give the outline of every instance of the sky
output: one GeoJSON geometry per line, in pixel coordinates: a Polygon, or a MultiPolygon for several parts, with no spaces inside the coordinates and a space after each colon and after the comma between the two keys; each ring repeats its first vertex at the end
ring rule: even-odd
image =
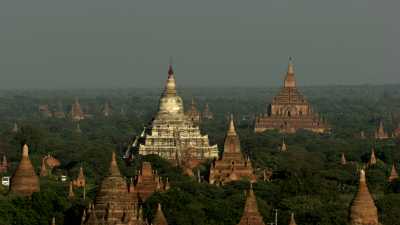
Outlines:
{"type": "Polygon", "coordinates": [[[400,29],[400,1],[396,0],[199,0],[49,0],[5,0],[0,2],[0,89],[29,88],[61,89],[68,88],[121,88],[162,86],[167,76],[167,67],[171,57],[175,70],[178,86],[280,86],[287,67],[288,56],[293,56],[298,84],[305,86],[341,84],[375,84],[400,83],[399,49],[400,29]]]}

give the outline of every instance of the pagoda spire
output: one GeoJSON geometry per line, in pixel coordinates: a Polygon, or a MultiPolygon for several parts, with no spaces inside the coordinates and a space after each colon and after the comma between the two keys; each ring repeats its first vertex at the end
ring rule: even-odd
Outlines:
{"type": "Polygon", "coordinates": [[[73,199],[75,196],[75,194],[73,190],[73,185],[71,181],[69,184],[69,190],[68,197],[69,199],[73,199]]]}
{"type": "Polygon", "coordinates": [[[282,144],[280,149],[282,152],[286,152],[287,150],[287,146],[285,142],[285,138],[283,136],[282,140],[282,144]]]}
{"type": "Polygon", "coordinates": [[[291,217],[289,225],[297,225],[295,220],[294,213],[291,213],[291,217]]]}
{"type": "Polygon", "coordinates": [[[284,87],[287,88],[292,88],[296,87],[296,82],[295,78],[294,67],[292,57],[289,57],[288,69],[287,72],[284,82],[284,87]]]}
{"type": "Polygon", "coordinates": [[[48,172],[45,160],[45,158],[42,159],[41,170],[40,175],[41,177],[45,177],[48,176],[48,172]]]}
{"type": "Polygon", "coordinates": [[[231,114],[230,117],[230,121],[228,130],[227,135],[236,136],[237,136],[237,135],[234,123],[233,114],[231,114]]]}
{"type": "Polygon", "coordinates": [[[392,167],[390,175],[388,179],[389,182],[393,182],[395,180],[399,178],[399,176],[395,166],[395,164],[393,164],[392,167]]]}
{"type": "Polygon", "coordinates": [[[376,156],[375,154],[375,150],[376,149],[372,148],[370,159],[368,165],[371,166],[376,164],[377,162],[376,156]]]}
{"type": "Polygon", "coordinates": [[[263,221],[263,219],[258,209],[256,197],[253,190],[252,184],[250,184],[250,188],[247,197],[244,209],[244,212],[240,221],[238,225],[250,225],[248,224],[257,225],[265,225],[263,221]]]}
{"type": "Polygon", "coordinates": [[[121,176],[120,171],[117,164],[115,151],[113,151],[112,154],[112,159],[110,165],[110,175],[115,176],[121,176]]]}
{"type": "Polygon", "coordinates": [[[347,161],[344,153],[342,151],[341,160],[341,165],[346,165],[347,163],[347,161]]]}
{"type": "Polygon", "coordinates": [[[360,172],[358,192],[352,203],[350,211],[350,219],[351,225],[379,225],[377,208],[376,207],[373,198],[368,189],[366,180],[365,171],[361,170],[360,172]]]}
{"type": "Polygon", "coordinates": [[[162,210],[161,205],[162,204],[158,203],[156,215],[155,216],[152,223],[150,224],[155,225],[168,225],[167,221],[162,210]]]}
{"type": "Polygon", "coordinates": [[[176,91],[176,84],[174,76],[174,72],[171,62],[168,67],[168,77],[165,86],[164,94],[163,95],[167,97],[171,97],[176,96],[177,92],[176,91]]]}

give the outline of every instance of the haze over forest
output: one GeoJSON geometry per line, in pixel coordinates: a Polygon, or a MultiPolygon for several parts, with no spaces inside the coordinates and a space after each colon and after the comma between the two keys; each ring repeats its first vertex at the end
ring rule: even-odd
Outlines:
{"type": "Polygon", "coordinates": [[[161,87],[165,80],[168,61],[172,55],[179,86],[276,86],[281,84],[283,74],[286,69],[288,56],[293,56],[299,85],[355,84],[380,84],[400,82],[400,70],[398,64],[400,53],[399,0],[376,1],[372,0],[263,0],[242,1],[238,0],[166,1],[113,1],[105,0],[25,1],[1,1],[0,8],[0,89],[21,88],[94,88],[137,87],[161,87]]]}

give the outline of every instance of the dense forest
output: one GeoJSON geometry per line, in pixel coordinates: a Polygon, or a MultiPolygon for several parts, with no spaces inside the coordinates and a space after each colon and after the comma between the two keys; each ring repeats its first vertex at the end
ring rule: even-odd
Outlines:
{"type": "MultiPolygon", "coordinates": [[[[112,150],[117,152],[121,172],[127,177],[134,176],[142,160],[150,161],[162,177],[168,177],[172,188],[165,192],[153,194],[145,203],[145,215],[151,220],[157,203],[161,202],[166,217],[170,225],[237,225],[243,212],[245,197],[244,191],[249,189],[249,182],[245,180],[220,187],[207,183],[210,162],[205,162],[197,168],[201,171],[202,182],[183,174],[181,169],[155,156],[137,157],[129,167],[121,160],[129,142],[142,131],[144,125],[148,124],[156,111],[161,89],[115,89],[111,90],[25,90],[0,92],[0,158],[5,154],[11,166],[3,176],[11,176],[21,157],[21,146],[26,143],[30,146],[30,157],[38,174],[43,155],[50,154],[61,161],[61,165],[54,170],[50,176],[41,179],[41,191],[30,198],[19,197],[9,193],[7,187],[0,186],[0,225],[40,224],[48,225],[55,216],[58,225],[80,224],[83,209],[94,199],[98,186],[108,169],[112,150]],[[82,132],[76,132],[77,124],[69,119],[47,118],[38,111],[38,106],[45,103],[53,110],[60,108],[68,114],[75,97],[79,97],[83,110],[92,116],[78,123],[82,132]],[[67,175],[68,179],[74,179],[78,174],[81,165],[84,169],[88,182],[84,199],[82,190],[77,190],[78,198],[72,201],[68,200],[68,182],[60,182],[60,175],[67,175]],[[110,117],[104,117],[101,112],[105,102],[109,102],[113,112],[110,117]],[[13,132],[14,124],[18,125],[18,132],[13,132]]],[[[298,225],[348,225],[349,206],[357,190],[358,182],[358,170],[368,162],[373,147],[379,162],[367,171],[368,186],[376,201],[381,221],[384,225],[399,225],[400,205],[400,181],[389,183],[387,179],[393,163],[400,169],[400,140],[391,139],[379,141],[373,138],[373,134],[380,120],[384,122],[385,128],[390,132],[400,124],[400,85],[374,86],[340,86],[306,87],[301,89],[316,110],[333,127],[330,133],[321,135],[303,131],[284,136],[289,150],[283,153],[278,150],[282,142],[283,135],[275,131],[254,134],[254,119],[256,115],[264,112],[267,104],[277,92],[278,88],[187,88],[178,90],[188,109],[191,98],[195,98],[199,111],[208,103],[215,119],[201,123],[202,132],[208,134],[212,144],[217,144],[222,152],[229,113],[234,115],[243,151],[252,160],[258,180],[253,186],[261,213],[266,224],[274,221],[275,212],[278,212],[278,224],[288,224],[290,213],[294,211],[298,225]],[[273,170],[272,180],[267,181],[262,180],[262,174],[265,169],[273,170]],[[340,159],[342,152],[347,156],[348,165],[340,165],[340,159]],[[365,131],[366,139],[360,138],[360,131],[365,131]]]]}

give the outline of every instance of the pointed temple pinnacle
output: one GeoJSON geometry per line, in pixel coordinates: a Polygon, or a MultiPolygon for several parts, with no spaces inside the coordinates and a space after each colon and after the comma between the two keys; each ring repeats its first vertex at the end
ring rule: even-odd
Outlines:
{"type": "Polygon", "coordinates": [[[294,214],[295,213],[291,213],[291,217],[289,225],[296,225],[294,214]]]}
{"type": "Polygon", "coordinates": [[[29,156],[29,149],[27,144],[24,144],[23,149],[22,155],[24,158],[28,158],[29,156]]]}
{"type": "Polygon", "coordinates": [[[369,225],[379,225],[378,216],[378,212],[374,202],[374,200],[370,192],[369,192],[366,180],[365,172],[362,168],[360,171],[359,185],[358,192],[355,197],[352,203],[350,211],[350,224],[355,225],[359,224],[364,225],[362,224],[369,225]]]}
{"type": "Polygon", "coordinates": [[[288,69],[287,73],[290,74],[294,74],[294,70],[293,61],[292,57],[289,57],[288,69]]]}
{"type": "Polygon", "coordinates": [[[235,128],[233,117],[233,114],[230,115],[230,120],[228,132],[228,135],[237,135],[235,128]]]}
{"type": "Polygon", "coordinates": [[[173,67],[171,63],[170,63],[168,67],[168,76],[169,74],[168,78],[169,77],[174,75],[173,67]]]}
{"type": "Polygon", "coordinates": [[[292,88],[296,87],[296,82],[294,74],[294,68],[292,60],[292,59],[290,56],[289,60],[287,73],[284,80],[284,87],[287,88],[292,88]]]}
{"type": "Polygon", "coordinates": [[[112,157],[110,165],[110,173],[111,175],[115,175],[119,176],[120,174],[120,172],[117,164],[115,151],[112,152],[112,157]]]}
{"type": "Polygon", "coordinates": [[[176,96],[176,84],[174,76],[174,72],[171,64],[169,64],[168,73],[168,78],[165,85],[164,96],[176,96]]]}
{"type": "Polygon", "coordinates": [[[360,178],[359,179],[360,183],[366,183],[366,180],[365,171],[366,170],[362,169],[360,171],[360,178]]]}

